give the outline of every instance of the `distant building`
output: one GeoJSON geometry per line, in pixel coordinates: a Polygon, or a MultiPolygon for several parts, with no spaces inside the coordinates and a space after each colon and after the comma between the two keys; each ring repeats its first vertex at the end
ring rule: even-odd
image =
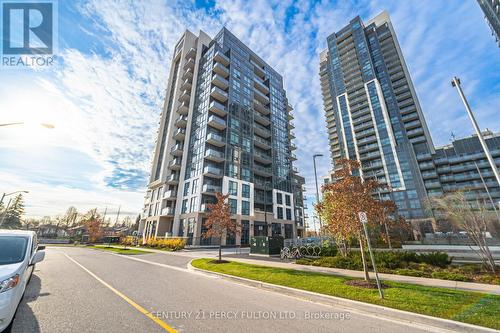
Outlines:
{"type": "Polygon", "coordinates": [[[186,31],[175,46],[148,188],[138,232],[146,238],[171,236],[188,238],[188,245],[210,245],[217,240],[202,238],[206,230],[204,225],[209,204],[214,202],[216,191],[228,194],[233,218],[241,225],[241,234],[237,236],[229,234],[221,240],[223,245],[249,244],[251,236],[279,235],[288,238],[295,238],[303,228],[302,178],[298,176],[292,162],[296,161],[292,119],[293,114],[284,89],[282,76],[224,27],[213,39],[201,31],[198,36],[186,31]]]}
{"type": "Polygon", "coordinates": [[[484,13],[485,19],[492,32],[492,34],[495,38],[497,43],[500,48],[500,0],[476,0],[484,13]]]}

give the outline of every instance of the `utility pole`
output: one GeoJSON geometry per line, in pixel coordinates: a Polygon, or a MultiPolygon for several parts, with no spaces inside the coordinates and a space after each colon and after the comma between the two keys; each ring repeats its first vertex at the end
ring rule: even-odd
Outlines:
{"type": "Polygon", "coordinates": [[[118,223],[118,221],[120,213],[121,205],[120,205],[118,209],[117,215],[115,223],[116,226],[118,223]]]}
{"type": "Polygon", "coordinates": [[[461,85],[460,78],[454,77],[451,83],[453,87],[456,87],[459,94],[468,114],[470,118],[479,140],[492,170],[500,187],[500,175],[496,166],[496,164],[492,157],[488,147],[480,129],[474,116],[467,100],[462,90],[461,85]]]}
{"type": "MultiPolygon", "coordinates": [[[[317,157],[321,157],[324,155],[320,154],[314,154],[313,157],[313,162],[315,178],[316,192],[316,203],[319,204],[319,191],[317,175],[316,164],[316,159],[317,157]]],[[[321,218],[318,213],[318,217],[320,229],[320,236],[321,234],[322,226],[322,222],[321,218]]]]}

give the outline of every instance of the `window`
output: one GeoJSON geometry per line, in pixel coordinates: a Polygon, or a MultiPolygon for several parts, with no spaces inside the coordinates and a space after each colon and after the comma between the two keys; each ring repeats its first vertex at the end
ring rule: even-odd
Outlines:
{"type": "Polygon", "coordinates": [[[238,183],[234,181],[229,181],[229,194],[232,195],[237,196],[238,194],[238,183]]]}
{"type": "Polygon", "coordinates": [[[157,195],[156,200],[160,200],[160,198],[163,187],[160,187],[157,192],[157,195]]]}
{"type": "Polygon", "coordinates": [[[188,182],[184,184],[184,188],[183,195],[186,196],[189,194],[189,182],[188,182]]]}
{"type": "Polygon", "coordinates": [[[184,199],[182,203],[182,207],[181,212],[183,214],[187,212],[188,206],[187,208],[188,200],[189,199],[184,199]]]}
{"type": "Polygon", "coordinates": [[[288,220],[292,220],[292,218],[291,209],[287,208],[286,211],[286,219],[288,220]]]}
{"type": "Polygon", "coordinates": [[[242,167],[241,172],[241,179],[245,181],[251,181],[251,174],[249,169],[245,168],[242,167]]]}
{"type": "Polygon", "coordinates": [[[198,179],[194,179],[192,185],[193,185],[192,188],[191,194],[195,194],[197,190],[198,179]]]}
{"type": "Polygon", "coordinates": [[[285,201],[287,206],[291,206],[291,199],[290,195],[285,195],[285,201]]]}
{"type": "Polygon", "coordinates": [[[235,199],[229,199],[230,209],[231,214],[237,214],[237,200],[235,199]]]}
{"type": "Polygon", "coordinates": [[[246,198],[250,198],[250,186],[247,184],[242,184],[242,197],[246,198]]]}
{"type": "Polygon", "coordinates": [[[196,211],[197,199],[197,197],[193,197],[191,198],[190,207],[190,212],[192,212],[196,211]]]}
{"type": "Polygon", "coordinates": [[[241,214],[244,215],[250,215],[250,203],[247,201],[242,201],[242,209],[241,214]]]}
{"type": "Polygon", "coordinates": [[[277,193],[277,202],[278,204],[282,204],[283,202],[282,194],[281,193],[277,193]]]}
{"type": "Polygon", "coordinates": [[[277,218],[279,219],[283,219],[283,208],[281,207],[277,207],[277,218]]]}

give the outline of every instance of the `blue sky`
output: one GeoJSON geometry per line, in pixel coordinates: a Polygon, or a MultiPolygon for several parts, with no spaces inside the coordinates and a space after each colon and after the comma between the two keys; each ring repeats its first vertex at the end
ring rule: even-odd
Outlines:
{"type": "MultiPolygon", "coordinates": [[[[435,144],[440,145],[448,143],[452,132],[457,136],[470,135],[472,130],[456,91],[451,88],[450,79],[456,75],[462,78],[463,87],[482,127],[499,131],[500,87],[500,53],[475,1],[451,0],[444,1],[426,0],[284,1],[140,1],[58,1],[59,46],[56,66],[48,70],[0,70],[0,122],[27,121],[28,125],[0,129],[0,192],[22,189],[31,191],[26,197],[27,215],[38,216],[62,213],[71,204],[82,210],[97,207],[112,213],[121,205],[126,214],[136,214],[141,208],[174,44],[186,27],[195,32],[201,29],[213,36],[224,25],[282,74],[290,102],[294,107],[298,152],[298,168],[306,178],[310,207],[313,201],[314,183],[312,168],[312,154],[317,152],[329,155],[318,73],[319,52],[325,48],[327,36],[345,25],[353,16],[360,15],[365,21],[384,10],[389,12],[404,54],[435,144]],[[55,124],[55,128],[50,130],[37,126],[39,122],[55,124]]],[[[324,157],[319,166],[319,174],[326,174],[330,166],[328,157],[324,157]]]]}

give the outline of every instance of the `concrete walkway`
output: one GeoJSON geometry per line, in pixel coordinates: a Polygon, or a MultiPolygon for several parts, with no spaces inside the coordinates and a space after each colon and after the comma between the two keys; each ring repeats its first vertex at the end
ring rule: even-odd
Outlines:
{"type": "MultiPolygon", "coordinates": [[[[383,280],[415,284],[424,286],[439,287],[461,290],[473,291],[486,293],[500,295],[500,285],[495,285],[476,283],[455,281],[427,278],[417,277],[389,274],[379,273],[379,277],[383,280]]],[[[291,262],[282,261],[278,259],[261,257],[254,259],[249,256],[245,258],[233,256],[228,260],[251,264],[279,268],[292,269],[310,272],[315,272],[340,276],[351,277],[364,278],[364,272],[360,271],[343,269],[312,266],[296,264],[291,262]]],[[[370,277],[374,279],[374,274],[370,272],[370,277]]]]}
{"type": "MultiPolygon", "coordinates": [[[[303,265],[296,264],[290,261],[283,261],[275,257],[254,256],[248,255],[248,249],[227,248],[223,248],[223,257],[228,260],[257,265],[279,268],[292,269],[310,272],[315,272],[334,275],[347,277],[364,278],[364,273],[361,271],[333,268],[303,265]]],[[[455,281],[427,278],[379,273],[379,277],[383,280],[414,284],[432,287],[439,287],[453,289],[479,292],[500,295],[500,285],[494,285],[478,283],[455,281]]],[[[142,247],[134,247],[148,252],[161,253],[168,255],[184,256],[194,258],[216,258],[218,255],[218,249],[202,249],[184,250],[176,252],[172,252],[142,247]]],[[[374,278],[373,273],[370,273],[370,278],[374,278]]]]}

